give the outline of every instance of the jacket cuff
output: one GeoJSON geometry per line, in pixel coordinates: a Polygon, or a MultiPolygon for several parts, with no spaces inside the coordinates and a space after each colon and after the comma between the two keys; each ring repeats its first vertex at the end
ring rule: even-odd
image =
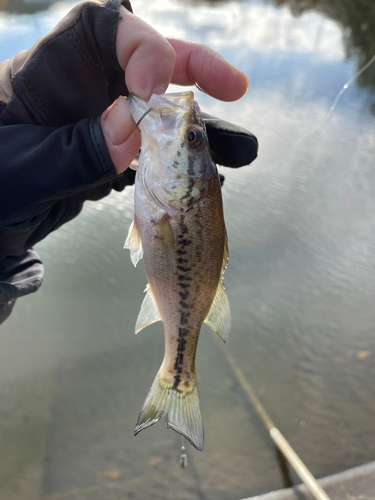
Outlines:
{"type": "Polygon", "coordinates": [[[95,118],[91,118],[89,122],[89,128],[92,140],[97,154],[103,168],[103,173],[108,173],[115,170],[115,168],[112,161],[105,143],[100,123],[100,116],[95,118]]]}

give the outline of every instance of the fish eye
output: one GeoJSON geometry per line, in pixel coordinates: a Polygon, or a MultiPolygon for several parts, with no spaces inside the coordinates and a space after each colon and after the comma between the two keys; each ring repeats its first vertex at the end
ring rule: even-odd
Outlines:
{"type": "Polygon", "coordinates": [[[199,128],[195,127],[190,129],[186,132],[186,138],[188,145],[195,148],[195,149],[199,149],[203,144],[204,146],[204,136],[203,131],[199,128]]]}
{"type": "Polygon", "coordinates": [[[193,142],[196,138],[196,133],[192,130],[190,130],[187,134],[187,139],[189,142],[193,142]]]}

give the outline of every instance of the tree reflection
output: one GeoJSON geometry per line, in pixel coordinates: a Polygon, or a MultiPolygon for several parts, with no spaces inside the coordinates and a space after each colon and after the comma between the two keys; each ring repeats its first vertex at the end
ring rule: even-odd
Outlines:
{"type": "MultiPolygon", "coordinates": [[[[357,57],[357,62],[358,70],[371,60],[375,53],[375,0],[269,0],[276,5],[287,5],[295,16],[297,16],[308,10],[313,10],[324,13],[341,24],[343,28],[343,35],[344,45],[347,57],[357,57]]],[[[371,92],[373,98],[375,98],[375,62],[361,74],[355,82],[361,87],[366,88],[371,92]]],[[[375,114],[375,99],[371,106],[371,111],[375,114]]]]}
{"type": "MultiPolygon", "coordinates": [[[[356,57],[358,70],[367,64],[375,54],[375,0],[263,0],[278,6],[284,5],[288,6],[294,16],[298,17],[306,11],[313,10],[321,13],[336,21],[342,26],[344,47],[347,57],[356,57]]],[[[370,92],[373,102],[370,106],[372,112],[375,114],[375,63],[368,68],[357,78],[356,83],[360,87],[365,88],[370,92]]],[[[181,0],[190,3],[208,3],[211,5],[219,4],[226,0],[181,0]]]]}
{"type": "Polygon", "coordinates": [[[5,11],[10,13],[21,14],[32,14],[36,12],[48,9],[51,4],[61,0],[0,0],[0,11],[5,11]]]}

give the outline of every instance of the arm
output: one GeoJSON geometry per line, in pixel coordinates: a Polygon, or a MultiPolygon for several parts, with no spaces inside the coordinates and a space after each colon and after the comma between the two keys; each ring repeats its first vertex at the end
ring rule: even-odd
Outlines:
{"type": "Polygon", "coordinates": [[[108,1],[97,2],[87,1],[78,5],[46,36],[40,39],[30,50],[19,53],[11,60],[0,63],[0,260],[8,255],[20,255],[50,232],[79,213],[85,198],[82,193],[87,192],[87,199],[96,199],[108,193],[112,187],[122,188],[134,180],[131,173],[119,178],[106,148],[98,118],[90,118],[99,116],[120,93],[127,94],[123,71],[117,61],[115,44],[120,0],[108,1]]]}

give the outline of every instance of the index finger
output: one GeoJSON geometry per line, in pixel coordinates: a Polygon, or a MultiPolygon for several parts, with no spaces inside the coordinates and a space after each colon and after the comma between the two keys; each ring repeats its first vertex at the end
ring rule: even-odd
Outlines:
{"type": "Polygon", "coordinates": [[[166,91],[172,77],[175,60],[175,51],[164,37],[142,20],[128,11],[121,5],[118,12],[122,15],[118,22],[118,27],[116,35],[116,53],[117,59],[120,65],[125,72],[125,79],[127,87],[129,91],[135,93],[147,101],[151,96],[152,93],[162,93],[166,91]]]}
{"type": "Polygon", "coordinates": [[[249,81],[246,75],[236,68],[231,65],[219,54],[209,47],[202,44],[180,40],[172,39],[167,39],[174,49],[176,54],[176,60],[172,79],[172,83],[180,85],[193,85],[197,84],[201,89],[213,97],[225,101],[233,101],[238,99],[244,95],[249,87],[249,81]]]}

